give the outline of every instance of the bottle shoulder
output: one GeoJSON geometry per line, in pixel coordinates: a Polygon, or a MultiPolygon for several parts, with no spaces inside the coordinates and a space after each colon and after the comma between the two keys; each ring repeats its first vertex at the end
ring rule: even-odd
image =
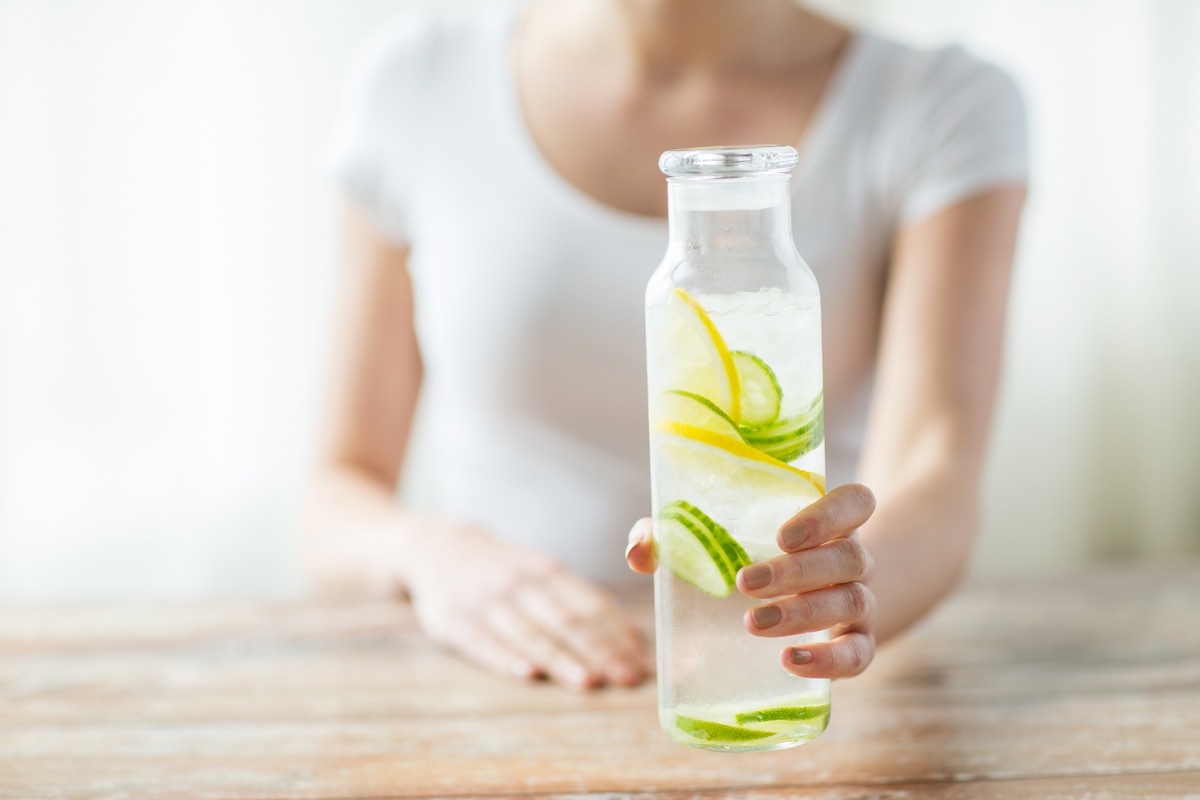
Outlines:
{"type": "Polygon", "coordinates": [[[810,267],[796,251],[775,251],[707,253],[670,248],[649,280],[646,296],[647,304],[663,300],[673,289],[680,288],[694,295],[717,295],[767,292],[788,294],[804,301],[818,303],[820,294],[816,278],[810,267]]]}

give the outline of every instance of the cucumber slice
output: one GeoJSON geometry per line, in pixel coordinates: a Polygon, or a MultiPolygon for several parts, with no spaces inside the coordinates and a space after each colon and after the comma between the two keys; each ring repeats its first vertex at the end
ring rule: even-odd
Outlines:
{"type": "Polygon", "coordinates": [[[763,441],[752,436],[744,438],[747,442],[763,453],[786,463],[791,462],[818,446],[823,441],[823,417],[819,416],[811,423],[801,426],[791,435],[772,441],[763,441]]]}
{"type": "Polygon", "coordinates": [[[823,395],[818,395],[806,410],[795,416],[786,418],[761,426],[739,425],[738,431],[745,442],[761,452],[786,463],[792,461],[821,444],[824,436],[823,411],[823,395]]]}
{"type": "Polygon", "coordinates": [[[729,568],[731,588],[738,571],[752,562],[748,554],[737,540],[722,526],[697,507],[682,499],[673,504],[672,512],[688,518],[696,525],[705,529],[722,552],[729,568]]]}
{"type": "Polygon", "coordinates": [[[740,424],[751,426],[760,426],[768,424],[776,420],[779,414],[782,400],[782,390],[774,372],[760,357],[745,351],[731,351],[731,357],[738,377],[739,395],[740,424]]]}
{"type": "Polygon", "coordinates": [[[657,555],[661,563],[676,576],[713,597],[726,597],[733,591],[737,571],[750,563],[749,556],[737,541],[722,527],[701,510],[686,501],[680,500],[665,507],[658,516],[655,526],[654,538],[657,555]]]}
{"type": "Polygon", "coordinates": [[[707,720],[701,720],[676,714],[675,721],[676,728],[695,739],[704,741],[717,742],[751,741],[775,735],[773,731],[756,730],[732,726],[707,720]]]}
{"type": "Polygon", "coordinates": [[[707,594],[716,597],[725,597],[731,593],[733,584],[728,574],[728,567],[721,550],[703,529],[693,526],[688,520],[679,516],[665,514],[659,516],[655,524],[654,537],[656,556],[662,565],[668,568],[673,574],[707,594]]]}
{"type": "Polygon", "coordinates": [[[830,708],[828,703],[803,706],[790,706],[769,708],[750,712],[738,713],[735,718],[738,725],[744,725],[748,723],[755,723],[777,721],[800,721],[816,719],[828,716],[830,708]]]}
{"type": "Polygon", "coordinates": [[[737,426],[730,417],[712,401],[696,393],[679,390],[671,390],[661,394],[655,401],[651,414],[653,422],[668,422],[681,423],[716,434],[740,440],[741,436],[737,426]]]}

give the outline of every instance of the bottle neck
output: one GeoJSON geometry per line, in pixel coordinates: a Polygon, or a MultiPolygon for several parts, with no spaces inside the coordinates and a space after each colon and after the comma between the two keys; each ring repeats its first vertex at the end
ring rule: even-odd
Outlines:
{"type": "Polygon", "coordinates": [[[705,253],[736,251],[774,250],[781,246],[791,249],[791,217],[789,179],[787,173],[750,178],[696,180],[684,178],[668,179],[668,214],[670,246],[705,253]]]}

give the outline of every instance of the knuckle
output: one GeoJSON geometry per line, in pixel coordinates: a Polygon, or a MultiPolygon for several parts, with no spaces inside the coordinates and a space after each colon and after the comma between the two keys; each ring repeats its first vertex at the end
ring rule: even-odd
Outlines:
{"type": "Polygon", "coordinates": [[[761,593],[774,591],[778,588],[790,585],[800,585],[808,571],[808,567],[804,563],[803,553],[796,553],[779,556],[761,563],[769,569],[769,580],[767,584],[757,591],[761,593]]]}
{"type": "Polygon", "coordinates": [[[864,667],[864,656],[860,649],[853,643],[847,643],[846,647],[839,648],[839,671],[845,675],[853,675],[861,672],[864,667]]]}
{"type": "Polygon", "coordinates": [[[829,660],[833,662],[833,666],[834,674],[841,676],[850,673],[854,666],[854,646],[846,642],[839,642],[837,646],[829,649],[829,660]]]}
{"type": "Polygon", "coordinates": [[[806,622],[816,617],[819,611],[817,604],[808,594],[801,594],[796,597],[793,604],[793,613],[797,622],[806,622]]]}
{"type": "Polygon", "coordinates": [[[846,486],[848,496],[850,501],[861,516],[868,517],[872,515],[876,507],[876,499],[874,494],[869,488],[862,484],[854,483],[846,486]]]}
{"type": "Polygon", "coordinates": [[[868,638],[860,635],[852,635],[840,639],[831,646],[828,652],[832,671],[836,677],[850,677],[862,673],[870,664],[873,659],[873,648],[868,638]]]}
{"type": "Polygon", "coordinates": [[[851,661],[850,668],[853,674],[858,674],[865,670],[870,664],[873,659],[874,650],[872,641],[867,636],[862,636],[854,638],[851,650],[851,661]]]}
{"type": "Polygon", "coordinates": [[[599,638],[604,628],[603,615],[595,612],[580,613],[576,612],[570,616],[568,623],[569,627],[567,633],[594,640],[599,638]]]}
{"type": "Polygon", "coordinates": [[[844,584],[843,589],[848,610],[854,620],[861,619],[869,614],[871,607],[871,599],[868,590],[865,585],[859,582],[844,584]]]}
{"type": "Polygon", "coordinates": [[[842,540],[840,549],[843,560],[843,566],[847,575],[857,580],[866,576],[871,565],[871,558],[865,547],[859,542],[853,539],[842,540]]]}
{"type": "Polygon", "coordinates": [[[612,613],[610,602],[605,596],[594,594],[580,598],[579,603],[574,609],[573,615],[578,622],[591,625],[599,622],[612,613]]]}
{"type": "Polygon", "coordinates": [[[828,648],[828,656],[830,664],[830,668],[834,677],[842,677],[846,675],[851,668],[850,663],[853,657],[848,646],[843,642],[837,642],[828,648]]]}

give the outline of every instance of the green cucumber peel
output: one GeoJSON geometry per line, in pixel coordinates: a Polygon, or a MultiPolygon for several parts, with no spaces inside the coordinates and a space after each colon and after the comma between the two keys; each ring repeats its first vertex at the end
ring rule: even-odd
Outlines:
{"type": "Polygon", "coordinates": [[[778,721],[801,721],[821,718],[828,715],[830,708],[829,704],[821,704],[817,705],[778,707],[737,714],[735,718],[739,725],[754,723],[778,721]]]}
{"type": "Polygon", "coordinates": [[[674,722],[678,729],[695,739],[712,742],[724,742],[751,741],[775,735],[772,731],[756,730],[732,726],[726,724],[676,715],[674,722]]]}

